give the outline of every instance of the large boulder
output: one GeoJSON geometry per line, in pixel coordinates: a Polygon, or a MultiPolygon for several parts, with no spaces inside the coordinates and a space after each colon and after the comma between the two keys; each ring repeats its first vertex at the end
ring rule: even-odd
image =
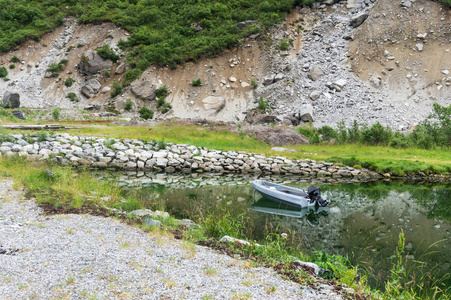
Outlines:
{"type": "Polygon", "coordinates": [[[99,81],[95,79],[91,79],[86,82],[86,83],[81,89],[80,91],[85,97],[90,98],[100,91],[101,85],[99,81]]]}
{"type": "Polygon", "coordinates": [[[15,110],[17,111],[13,111],[12,113],[15,117],[19,119],[24,119],[22,120],[26,119],[26,116],[24,112],[20,110],[15,110]]]}
{"type": "Polygon", "coordinates": [[[89,75],[93,75],[103,70],[111,68],[113,63],[112,61],[108,59],[106,60],[101,57],[97,53],[97,52],[93,50],[90,50],[84,53],[78,66],[81,72],[89,75]]]}
{"type": "Polygon", "coordinates": [[[305,104],[307,105],[303,105],[300,110],[300,117],[302,121],[307,122],[314,122],[313,111],[313,106],[310,104],[305,104]]]}
{"type": "Polygon", "coordinates": [[[225,106],[226,103],[225,99],[219,96],[208,96],[202,100],[204,107],[204,108],[212,114],[215,114],[222,110],[225,106]]]}
{"type": "Polygon", "coordinates": [[[269,115],[260,113],[257,111],[248,111],[244,120],[244,122],[246,122],[250,124],[267,124],[275,122],[275,121],[277,117],[274,115],[269,115]]]}
{"type": "Polygon", "coordinates": [[[141,76],[140,78],[131,83],[131,90],[133,94],[142,99],[150,101],[155,99],[156,97],[156,91],[158,87],[156,83],[152,80],[150,80],[145,77],[141,76]]]}
{"type": "Polygon", "coordinates": [[[352,18],[350,22],[350,25],[355,28],[359,27],[368,17],[369,16],[368,13],[364,12],[362,13],[361,13],[352,18]]]}
{"type": "Polygon", "coordinates": [[[1,103],[4,108],[19,108],[20,106],[20,96],[19,94],[14,92],[6,91],[4,95],[3,99],[1,103]]]}
{"type": "Polygon", "coordinates": [[[308,144],[309,142],[307,138],[296,131],[291,129],[278,127],[264,126],[254,126],[250,127],[247,126],[242,129],[248,134],[252,134],[255,135],[257,139],[270,145],[274,146],[287,145],[308,144]]]}
{"type": "Polygon", "coordinates": [[[315,81],[317,80],[324,75],[323,71],[319,68],[317,67],[313,67],[307,75],[309,79],[313,80],[311,81],[315,81]]]}

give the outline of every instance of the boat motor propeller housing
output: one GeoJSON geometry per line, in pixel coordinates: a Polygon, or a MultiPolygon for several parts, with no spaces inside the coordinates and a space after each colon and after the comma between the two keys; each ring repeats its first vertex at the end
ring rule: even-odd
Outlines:
{"type": "Polygon", "coordinates": [[[329,205],[329,202],[321,197],[320,190],[318,187],[314,186],[310,186],[308,189],[308,194],[311,201],[316,201],[320,206],[324,207],[329,205]]]}

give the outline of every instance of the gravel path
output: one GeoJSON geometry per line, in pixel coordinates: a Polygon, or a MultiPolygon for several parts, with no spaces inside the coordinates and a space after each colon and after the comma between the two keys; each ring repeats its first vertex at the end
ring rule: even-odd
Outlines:
{"type": "Polygon", "coordinates": [[[8,179],[0,179],[0,299],[214,299],[342,299],[330,292],[328,288],[316,291],[283,279],[268,268],[251,268],[246,261],[238,260],[203,247],[196,246],[153,233],[146,233],[139,229],[122,223],[114,219],[84,215],[67,215],[45,216],[33,201],[24,200],[21,192],[13,190],[13,182],[8,179]]]}

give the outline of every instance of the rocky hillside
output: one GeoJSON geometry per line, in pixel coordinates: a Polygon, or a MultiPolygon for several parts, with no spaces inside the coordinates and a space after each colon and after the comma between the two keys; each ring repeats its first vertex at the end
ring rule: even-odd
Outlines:
{"type": "MultiPolygon", "coordinates": [[[[66,109],[66,115],[74,116],[84,108],[129,118],[137,116],[139,108],[145,106],[155,111],[155,118],[201,118],[226,121],[277,122],[296,125],[301,120],[313,120],[315,126],[334,125],[343,120],[348,124],[355,120],[362,124],[380,122],[399,130],[407,130],[430,113],[433,103],[451,105],[451,29],[450,10],[431,0],[402,1],[376,0],[328,0],[315,3],[313,8],[297,8],[280,24],[268,32],[252,35],[237,46],[214,58],[204,58],[175,68],[152,66],[137,80],[121,89],[114,82],[122,82],[127,66],[125,56],[117,46],[120,39],[126,40],[130,34],[108,22],[98,25],[80,25],[73,19],[66,19],[63,26],[42,37],[39,42],[30,40],[11,52],[0,55],[0,63],[8,72],[8,81],[0,80],[0,95],[7,91],[20,93],[21,107],[60,107],[66,109]],[[156,89],[165,85],[170,93],[165,99],[173,108],[164,114],[157,109],[156,89]],[[251,118],[247,112],[256,107],[259,97],[269,102],[268,118],[251,118]],[[95,50],[106,44],[120,56],[116,62],[100,57],[95,50]],[[124,110],[128,98],[132,105],[131,110],[124,110]],[[201,83],[200,87],[191,84],[198,79],[201,83]],[[287,50],[281,50],[286,41],[289,45],[287,50]],[[115,91],[117,96],[111,98],[110,91],[115,91]]],[[[252,23],[243,22],[240,26],[247,26],[252,23]]]]}

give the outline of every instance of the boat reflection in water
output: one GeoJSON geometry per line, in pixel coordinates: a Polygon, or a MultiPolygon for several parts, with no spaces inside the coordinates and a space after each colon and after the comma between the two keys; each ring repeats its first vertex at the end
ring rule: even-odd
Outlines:
{"type": "Polygon", "coordinates": [[[274,202],[266,198],[262,197],[250,207],[252,210],[265,213],[284,216],[289,217],[297,218],[301,218],[305,217],[307,220],[309,225],[314,227],[318,225],[319,223],[320,216],[328,216],[329,207],[313,206],[306,207],[302,208],[297,208],[279,203],[274,202]]]}

